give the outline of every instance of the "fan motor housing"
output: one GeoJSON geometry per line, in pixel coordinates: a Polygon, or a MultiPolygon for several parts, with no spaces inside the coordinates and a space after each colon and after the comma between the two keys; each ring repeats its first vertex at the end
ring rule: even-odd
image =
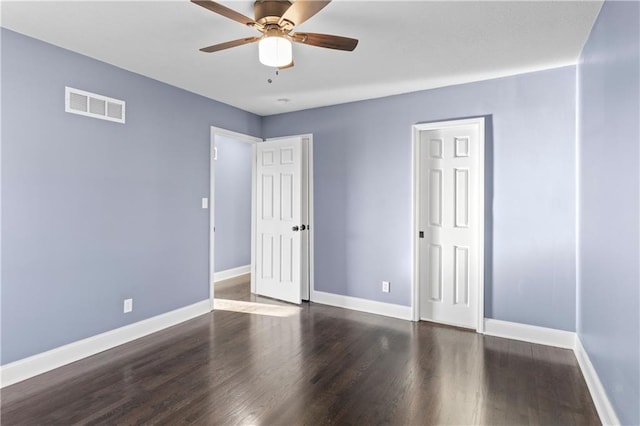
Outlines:
{"type": "Polygon", "coordinates": [[[263,25],[278,23],[280,19],[287,10],[293,3],[289,1],[275,0],[257,0],[254,4],[255,21],[263,25]]]}

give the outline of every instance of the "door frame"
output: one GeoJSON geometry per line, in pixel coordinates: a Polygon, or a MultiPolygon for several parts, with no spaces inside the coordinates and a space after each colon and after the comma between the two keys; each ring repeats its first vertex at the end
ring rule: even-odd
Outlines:
{"type": "Polygon", "coordinates": [[[260,138],[240,133],[217,127],[211,126],[210,131],[210,152],[209,156],[210,164],[209,216],[209,290],[210,310],[214,310],[214,285],[215,281],[214,272],[214,248],[215,202],[215,164],[217,157],[215,146],[216,136],[226,137],[241,142],[252,144],[252,184],[251,195],[252,199],[251,206],[251,214],[252,218],[251,231],[251,269],[252,267],[251,281],[253,287],[254,267],[255,213],[255,145],[263,140],[260,138]]]}
{"type": "Polygon", "coordinates": [[[478,159],[478,180],[477,184],[478,196],[477,216],[479,225],[477,230],[478,276],[476,333],[484,333],[484,303],[485,285],[484,274],[485,220],[484,216],[485,178],[485,117],[422,123],[412,125],[412,190],[413,194],[412,201],[412,260],[413,264],[411,305],[413,321],[420,321],[420,270],[419,266],[420,252],[419,236],[420,226],[420,208],[422,197],[422,190],[420,180],[421,171],[420,152],[420,133],[424,131],[455,127],[467,125],[475,125],[478,129],[479,154],[478,159]]]}
{"type": "MultiPolygon", "coordinates": [[[[210,310],[214,310],[215,279],[214,274],[214,244],[215,236],[214,232],[215,216],[215,163],[216,159],[215,140],[216,136],[220,136],[251,144],[252,148],[252,160],[251,219],[251,292],[255,293],[256,289],[255,276],[256,214],[256,183],[257,155],[256,144],[266,141],[264,139],[233,131],[222,128],[210,126],[210,152],[209,156],[210,164],[209,219],[209,290],[210,310]]],[[[309,142],[308,151],[308,180],[307,184],[308,198],[309,236],[308,240],[309,244],[309,284],[308,295],[309,301],[314,290],[314,214],[313,203],[314,199],[313,192],[313,134],[301,134],[289,136],[273,138],[268,140],[283,139],[293,137],[307,138],[309,142]]]]}
{"type": "MultiPolygon", "coordinates": [[[[300,134],[267,138],[261,141],[275,141],[283,139],[295,138],[308,139],[308,149],[306,161],[307,171],[307,183],[306,187],[307,193],[308,222],[308,266],[309,282],[308,289],[301,291],[303,301],[311,301],[314,290],[314,232],[315,228],[314,215],[314,193],[313,164],[313,134],[310,133],[306,134],[300,134]]],[[[255,235],[253,227],[252,230],[252,269],[251,292],[256,293],[255,282],[253,278],[255,274],[254,260],[255,252],[255,235]]],[[[253,173],[253,186],[255,186],[257,161],[257,152],[254,146],[253,159],[254,170],[253,173]]],[[[253,195],[252,205],[256,204],[257,198],[255,192],[253,195]]],[[[255,223],[255,214],[252,213],[255,223]]],[[[305,189],[303,184],[303,190],[305,189]]]]}

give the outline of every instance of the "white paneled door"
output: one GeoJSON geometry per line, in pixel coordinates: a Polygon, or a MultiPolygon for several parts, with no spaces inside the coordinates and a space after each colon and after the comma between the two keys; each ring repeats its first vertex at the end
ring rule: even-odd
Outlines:
{"type": "Polygon", "coordinates": [[[301,298],[302,208],[302,146],[299,136],[263,142],[257,145],[257,170],[256,195],[257,200],[256,243],[256,290],[257,294],[297,304],[301,304],[301,298]]]}
{"type": "Polygon", "coordinates": [[[479,142],[481,125],[473,124],[454,125],[450,123],[444,127],[419,131],[419,212],[418,259],[420,295],[420,319],[476,329],[478,322],[478,301],[482,269],[480,263],[481,209],[481,187],[479,183],[483,154],[479,142]]]}

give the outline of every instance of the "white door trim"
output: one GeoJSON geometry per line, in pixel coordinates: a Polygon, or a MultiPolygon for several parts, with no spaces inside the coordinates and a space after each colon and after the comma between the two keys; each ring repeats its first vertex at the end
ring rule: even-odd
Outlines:
{"type": "Polygon", "coordinates": [[[484,332],[484,225],[484,183],[485,173],[484,169],[485,157],[485,121],[483,116],[477,118],[455,120],[416,124],[412,126],[412,172],[413,176],[412,185],[413,198],[412,213],[412,252],[413,256],[412,289],[412,321],[419,321],[420,282],[419,277],[419,239],[418,234],[420,230],[419,217],[419,208],[421,200],[420,175],[420,131],[431,130],[468,125],[478,125],[479,158],[478,171],[478,216],[480,225],[477,230],[478,252],[478,292],[476,330],[479,334],[484,332]]]}
{"type": "Polygon", "coordinates": [[[254,145],[253,149],[252,170],[252,213],[251,236],[251,274],[252,292],[254,288],[254,267],[255,213],[255,144],[262,141],[262,139],[244,134],[217,127],[211,126],[210,135],[210,180],[209,203],[209,290],[210,310],[213,310],[214,304],[214,283],[215,279],[214,274],[214,229],[215,219],[214,215],[215,209],[215,136],[221,136],[229,138],[254,145]]]}
{"type": "MultiPolygon", "coordinates": [[[[302,134],[278,137],[264,139],[267,141],[274,141],[296,137],[303,139],[308,139],[308,161],[307,165],[308,173],[308,182],[306,190],[308,191],[308,223],[309,229],[308,239],[309,249],[309,290],[307,294],[309,301],[313,301],[312,296],[314,293],[314,235],[315,228],[314,215],[314,189],[313,166],[313,134],[302,134]]],[[[254,246],[253,242],[254,238],[254,231],[252,228],[252,264],[253,266],[254,246]]],[[[252,278],[252,284],[251,291],[255,294],[255,282],[252,278]]],[[[257,155],[254,146],[254,169],[257,159],[257,155]]],[[[255,185],[255,169],[254,171],[254,187],[255,185]]],[[[251,205],[255,204],[255,193],[254,196],[254,201],[251,205]]],[[[255,272],[252,268],[252,277],[255,272]]],[[[304,290],[301,294],[305,295],[304,290]]]]}

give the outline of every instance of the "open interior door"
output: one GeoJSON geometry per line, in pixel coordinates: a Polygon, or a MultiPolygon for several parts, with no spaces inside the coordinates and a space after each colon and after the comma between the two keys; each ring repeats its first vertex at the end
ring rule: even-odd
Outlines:
{"type": "Polygon", "coordinates": [[[257,144],[256,184],[257,216],[256,227],[256,294],[298,304],[301,304],[301,288],[302,270],[301,265],[302,243],[302,234],[306,228],[302,221],[302,161],[303,149],[300,136],[267,141],[257,144]]]}

